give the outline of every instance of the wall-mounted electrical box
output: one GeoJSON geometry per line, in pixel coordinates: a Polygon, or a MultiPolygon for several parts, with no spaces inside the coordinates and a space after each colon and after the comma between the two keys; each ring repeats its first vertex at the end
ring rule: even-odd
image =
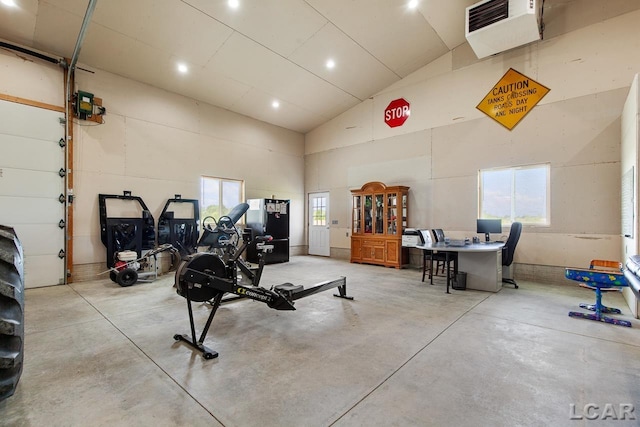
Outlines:
{"type": "Polygon", "coordinates": [[[90,93],[82,91],[78,91],[76,98],[76,114],[80,119],[85,120],[89,117],[91,117],[93,113],[94,99],[94,95],[90,93]]]}

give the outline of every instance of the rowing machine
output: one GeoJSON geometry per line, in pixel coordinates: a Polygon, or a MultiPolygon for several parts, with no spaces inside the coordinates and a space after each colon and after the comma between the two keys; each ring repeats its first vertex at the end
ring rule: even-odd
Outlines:
{"type": "MultiPolygon", "coordinates": [[[[218,353],[203,344],[214,317],[225,293],[230,293],[265,303],[268,307],[278,310],[295,310],[294,301],[332,288],[339,288],[336,297],[352,300],[353,298],[346,295],[346,277],[323,282],[306,289],[301,285],[286,283],[274,286],[270,289],[259,286],[260,280],[265,263],[264,254],[274,247],[269,244],[271,236],[256,236],[259,263],[257,269],[251,267],[240,257],[252,240],[251,230],[245,230],[242,234],[242,244],[238,247],[231,245],[223,245],[224,253],[201,252],[190,256],[181,263],[176,272],[175,285],[178,294],[184,297],[187,301],[191,332],[190,336],[179,334],[174,335],[174,339],[185,343],[194,349],[200,351],[205,359],[217,358],[218,353]],[[197,340],[193,315],[192,302],[207,302],[211,302],[212,309],[199,338],[197,340]]],[[[216,229],[206,229],[200,241],[211,238],[206,232],[215,234],[223,231],[216,229]]],[[[242,215],[231,221],[235,230],[235,223],[242,215]]],[[[222,218],[217,224],[223,223],[222,218]]]]}

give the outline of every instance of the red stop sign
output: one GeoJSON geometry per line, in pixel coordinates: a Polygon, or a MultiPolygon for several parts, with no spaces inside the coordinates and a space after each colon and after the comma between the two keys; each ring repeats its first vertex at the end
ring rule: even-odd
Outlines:
{"type": "Polygon", "coordinates": [[[390,127],[395,127],[403,125],[405,121],[406,121],[410,114],[410,103],[403,98],[402,98],[391,101],[390,104],[386,107],[385,111],[384,122],[390,127]]]}

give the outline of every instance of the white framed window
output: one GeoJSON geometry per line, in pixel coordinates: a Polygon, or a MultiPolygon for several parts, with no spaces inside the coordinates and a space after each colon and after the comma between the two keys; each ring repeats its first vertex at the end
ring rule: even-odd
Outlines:
{"type": "Polygon", "coordinates": [[[550,226],[550,164],[540,164],[524,166],[480,170],[478,179],[479,191],[479,218],[501,218],[504,226],[516,221],[526,225],[550,226]]]}
{"type": "Polygon", "coordinates": [[[217,221],[220,217],[228,214],[232,208],[244,201],[244,181],[222,178],[201,176],[201,183],[200,211],[201,219],[211,215],[217,221]]]}
{"type": "Polygon", "coordinates": [[[323,226],[327,225],[326,210],[327,210],[326,201],[327,201],[325,197],[314,197],[312,202],[313,206],[312,219],[313,217],[313,224],[311,225],[318,226],[323,226]]]}

